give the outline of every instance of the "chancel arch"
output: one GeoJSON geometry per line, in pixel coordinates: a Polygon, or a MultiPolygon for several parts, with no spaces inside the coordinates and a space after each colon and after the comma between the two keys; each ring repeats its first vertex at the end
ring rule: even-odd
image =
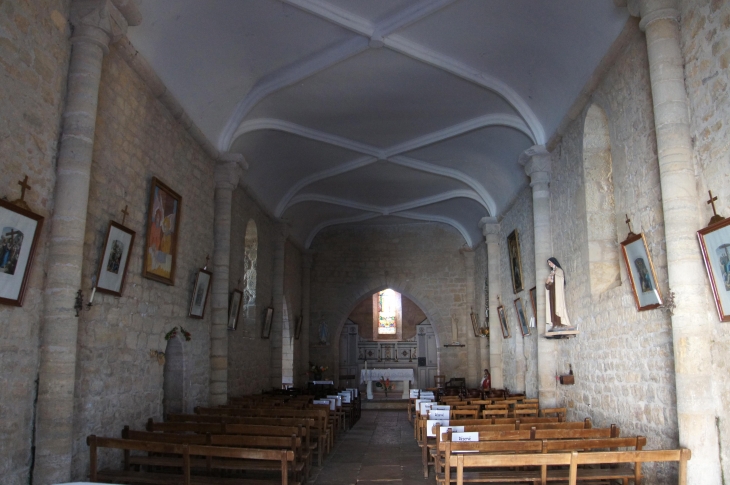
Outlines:
{"type": "Polygon", "coordinates": [[[588,108],[584,122],[583,141],[583,169],[587,235],[588,243],[588,262],[591,294],[596,296],[620,284],[620,275],[619,254],[615,224],[615,203],[610,133],[608,119],[604,110],[595,103],[588,108]]]}

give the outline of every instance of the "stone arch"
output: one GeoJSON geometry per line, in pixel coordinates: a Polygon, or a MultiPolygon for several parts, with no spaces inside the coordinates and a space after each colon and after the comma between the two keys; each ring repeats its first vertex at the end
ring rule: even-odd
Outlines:
{"type": "Polygon", "coordinates": [[[583,133],[583,168],[588,250],[588,263],[591,295],[597,296],[609,289],[620,285],[620,266],[615,224],[615,203],[610,133],[608,119],[604,110],[596,104],[592,104],[586,112],[583,133]]]}
{"type": "Polygon", "coordinates": [[[179,336],[175,336],[167,341],[165,353],[165,362],[163,370],[163,416],[172,413],[181,413],[185,412],[185,358],[182,340],[179,336]]]}
{"type": "MultiPolygon", "coordinates": [[[[440,334],[444,321],[450,321],[450,317],[444,320],[439,309],[424,295],[410,285],[408,281],[390,281],[385,283],[381,282],[364,283],[360,288],[351,290],[348,295],[343,295],[342,302],[334,312],[337,316],[336,321],[337,325],[331,337],[331,342],[339,342],[341,331],[348,317],[358,304],[364,300],[371,297],[373,293],[390,288],[402,294],[414,302],[422,310],[433,327],[437,345],[438,367],[441,368],[440,353],[442,339],[440,334]]],[[[338,345],[332,345],[333,353],[334,379],[338,380],[340,358],[338,345]]]]}
{"type": "Polygon", "coordinates": [[[245,232],[244,241],[243,294],[243,316],[246,328],[253,328],[256,324],[256,299],[257,277],[258,237],[258,232],[256,224],[254,220],[250,219],[247,224],[245,232]]]}

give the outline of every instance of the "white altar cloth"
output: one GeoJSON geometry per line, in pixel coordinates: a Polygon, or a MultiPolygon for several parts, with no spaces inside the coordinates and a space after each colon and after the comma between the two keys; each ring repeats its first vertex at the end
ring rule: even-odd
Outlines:
{"type": "Polygon", "coordinates": [[[415,382],[415,379],[413,369],[389,369],[376,368],[372,369],[361,369],[361,383],[366,383],[367,389],[367,397],[369,400],[373,400],[372,387],[372,381],[378,381],[382,378],[390,379],[392,381],[403,381],[403,386],[402,399],[409,399],[409,382],[415,382]]]}

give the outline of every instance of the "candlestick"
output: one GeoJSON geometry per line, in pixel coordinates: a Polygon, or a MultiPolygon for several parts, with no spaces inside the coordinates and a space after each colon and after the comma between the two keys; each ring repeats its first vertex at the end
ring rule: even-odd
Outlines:
{"type": "Polygon", "coordinates": [[[93,303],[94,295],[95,297],[96,288],[95,286],[92,290],[91,296],[90,297],[89,304],[93,303]]]}

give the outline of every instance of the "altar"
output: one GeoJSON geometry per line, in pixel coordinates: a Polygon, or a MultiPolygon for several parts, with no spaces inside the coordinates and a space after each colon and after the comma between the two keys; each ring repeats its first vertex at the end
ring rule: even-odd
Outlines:
{"type": "Polygon", "coordinates": [[[373,381],[380,381],[381,378],[389,379],[391,381],[401,381],[403,384],[402,399],[409,399],[409,382],[415,382],[414,372],[412,368],[388,369],[381,368],[367,369],[367,368],[360,371],[361,376],[360,383],[366,383],[367,393],[367,399],[372,400],[373,398],[373,394],[372,385],[373,381]]]}

